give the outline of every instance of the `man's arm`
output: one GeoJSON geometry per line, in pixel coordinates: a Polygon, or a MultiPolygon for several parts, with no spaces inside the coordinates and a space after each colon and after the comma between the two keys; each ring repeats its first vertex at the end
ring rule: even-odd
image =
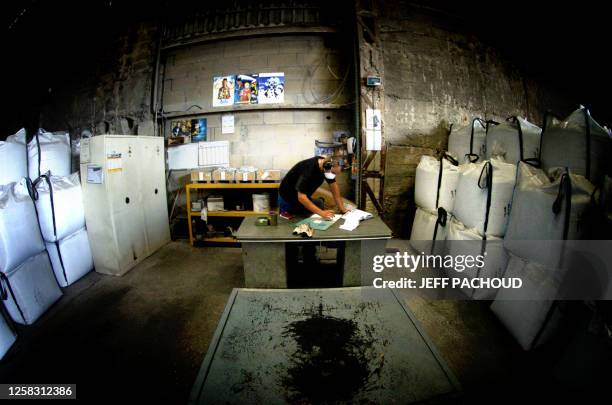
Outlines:
{"type": "Polygon", "coordinates": [[[342,214],[346,213],[348,211],[344,206],[343,202],[337,182],[334,182],[329,184],[331,191],[337,207],[342,214]]]}
{"type": "Polygon", "coordinates": [[[297,194],[299,202],[307,209],[313,213],[318,215],[325,219],[332,219],[334,215],[333,211],[326,210],[322,210],[318,207],[309,199],[307,195],[298,191],[297,194]]]}

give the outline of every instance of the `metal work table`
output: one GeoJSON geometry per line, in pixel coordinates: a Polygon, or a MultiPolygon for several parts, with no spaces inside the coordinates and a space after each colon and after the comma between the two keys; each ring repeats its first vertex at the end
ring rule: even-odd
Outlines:
{"type": "Polygon", "coordinates": [[[368,287],[357,288],[272,290],[234,289],[230,297],[192,389],[190,404],[311,403],[413,403],[457,401],[460,391],[460,385],[408,308],[391,290],[368,287]]]}
{"type": "Polygon", "coordinates": [[[343,230],[338,227],[345,222],[342,218],[325,231],[315,230],[312,238],[306,238],[292,234],[295,224],[304,218],[296,218],[290,221],[279,217],[277,226],[256,226],[256,217],[247,217],[243,221],[235,236],[242,245],[242,251],[245,276],[245,286],[249,288],[287,288],[286,249],[286,243],[317,243],[335,241],[343,242],[342,264],[343,268],[343,286],[351,286],[370,285],[374,274],[371,270],[372,256],[385,253],[386,240],[391,238],[392,234],[390,230],[378,216],[361,222],[358,228],[352,231],[343,230]]]}

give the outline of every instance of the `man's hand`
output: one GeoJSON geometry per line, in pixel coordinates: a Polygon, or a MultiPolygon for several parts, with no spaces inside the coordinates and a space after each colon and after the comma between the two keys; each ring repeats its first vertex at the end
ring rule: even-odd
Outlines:
{"type": "Polygon", "coordinates": [[[333,220],[333,219],[335,215],[333,211],[329,210],[324,210],[319,214],[323,219],[328,220],[333,220]]]}
{"type": "Polygon", "coordinates": [[[351,209],[348,209],[344,207],[342,207],[339,209],[341,214],[343,215],[351,211],[351,209]]]}

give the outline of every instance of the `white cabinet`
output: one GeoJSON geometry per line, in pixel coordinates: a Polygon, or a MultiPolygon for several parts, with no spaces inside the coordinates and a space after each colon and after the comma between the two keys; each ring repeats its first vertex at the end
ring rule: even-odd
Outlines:
{"type": "Polygon", "coordinates": [[[162,137],[110,135],[102,135],[81,141],[81,173],[86,222],[96,270],[101,273],[115,275],[122,275],[162,246],[170,240],[166,197],[164,143],[162,137]]]}

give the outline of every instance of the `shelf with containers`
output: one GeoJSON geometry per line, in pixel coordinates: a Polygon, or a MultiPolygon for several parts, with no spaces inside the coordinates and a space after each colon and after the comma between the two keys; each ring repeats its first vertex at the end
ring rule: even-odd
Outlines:
{"type": "Polygon", "coordinates": [[[208,198],[213,194],[223,194],[223,210],[207,211],[207,217],[213,219],[218,225],[233,221],[237,228],[244,217],[249,216],[266,216],[271,211],[278,212],[276,204],[280,182],[266,183],[249,182],[245,183],[235,183],[209,182],[207,183],[188,183],[185,187],[188,218],[189,241],[191,245],[206,243],[237,244],[236,238],[226,233],[226,228],[222,231],[210,231],[208,227],[210,219],[205,225],[201,219],[201,211],[193,210],[192,203],[200,201],[203,209],[206,202],[205,198],[191,199],[194,192],[198,197],[206,192],[208,198]],[[270,211],[256,211],[252,210],[253,194],[265,193],[269,194],[270,211]],[[246,209],[225,209],[229,207],[235,208],[237,204],[246,209]],[[205,226],[204,230],[199,231],[197,226],[205,226]],[[201,238],[195,237],[201,234],[201,238]]]}

